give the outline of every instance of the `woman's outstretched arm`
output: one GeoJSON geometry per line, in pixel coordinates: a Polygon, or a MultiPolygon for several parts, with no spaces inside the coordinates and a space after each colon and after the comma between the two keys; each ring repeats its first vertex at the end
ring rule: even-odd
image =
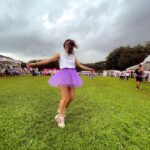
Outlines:
{"type": "Polygon", "coordinates": [[[77,66],[85,70],[92,71],[94,72],[95,70],[91,68],[87,67],[83,65],[76,59],[75,58],[75,62],[77,66]]]}
{"type": "Polygon", "coordinates": [[[32,67],[38,65],[43,65],[47,64],[51,62],[57,61],[60,57],[60,56],[59,52],[58,54],[56,54],[53,56],[47,59],[45,59],[35,63],[27,63],[27,67],[32,67]]]}

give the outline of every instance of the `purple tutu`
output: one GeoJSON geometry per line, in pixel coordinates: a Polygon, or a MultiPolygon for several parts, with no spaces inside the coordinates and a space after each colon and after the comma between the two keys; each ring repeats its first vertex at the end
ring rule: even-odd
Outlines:
{"type": "Polygon", "coordinates": [[[74,68],[66,68],[62,69],[53,76],[51,77],[53,78],[49,79],[48,83],[52,86],[56,87],[61,86],[76,87],[78,87],[82,85],[83,83],[82,79],[80,77],[77,72],[74,68]]]}

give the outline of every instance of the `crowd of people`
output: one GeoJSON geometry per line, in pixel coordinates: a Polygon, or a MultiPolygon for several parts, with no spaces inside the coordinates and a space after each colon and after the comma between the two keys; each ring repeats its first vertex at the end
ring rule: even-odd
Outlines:
{"type": "MultiPolygon", "coordinates": [[[[33,76],[39,76],[48,75],[52,75],[58,72],[60,70],[56,69],[46,69],[40,70],[37,68],[26,68],[28,67],[20,68],[22,67],[18,68],[14,68],[8,67],[4,69],[0,72],[0,76],[14,76],[27,75],[31,74],[33,76]]],[[[107,74],[107,76],[118,77],[123,80],[128,80],[130,78],[136,78],[136,77],[138,73],[135,69],[134,71],[114,71],[112,72],[107,74]]],[[[142,76],[141,74],[143,80],[148,81],[150,82],[150,71],[145,71],[143,70],[142,76]]],[[[91,76],[90,72],[86,71],[82,71],[78,73],[81,75],[88,76],[91,76]]],[[[96,72],[92,75],[95,76],[100,76],[103,74],[96,72]]]]}
{"type": "MultiPolygon", "coordinates": [[[[138,67],[134,70],[130,71],[129,70],[125,71],[126,70],[122,71],[114,71],[116,70],[110,71],[105,75],[104,76],[118,77],[123,80],[129,80],[129,78],[136,78],[136,76],[138,76],[137,68],[138,68],[138,67]]],[[[144,71],[144,69],[141,75],[142,79],[146,81],[150,81],[150,71],[144,71]]]]}
{"type": "Polygon", "coordinates": [[[21,74],[22,68],[16,68],[15,66],[15,68],[7,66],[7,67],[2,69],[0,72],[0,76],[16,76],[21,74]]]}
{"type": "MultiPolygon", "coordinates": [[[[120,73],[119,75],[120,79],[124,80],[128,80],[130,78],[135,78],[140,75],[138,73],[137,68],[135,71],[131,71],[131,72],[124,71],[120,72],[120,73]]],[[[141,76],[143,80],[148,81],[150,81],[150,71],[143,71],[143,72],[140,76],[141,76]]]]}

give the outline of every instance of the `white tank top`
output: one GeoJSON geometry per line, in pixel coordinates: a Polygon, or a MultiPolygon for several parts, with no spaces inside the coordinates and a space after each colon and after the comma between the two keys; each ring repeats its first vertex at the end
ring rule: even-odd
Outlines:
{"type": "Polygon", "coordinates": [[[59,63],[60,69],[67,68],[75,68],[75,56],[72,54],[69,55],[65,52],[64,52],[60,54],[60,58],[59,63]]]}

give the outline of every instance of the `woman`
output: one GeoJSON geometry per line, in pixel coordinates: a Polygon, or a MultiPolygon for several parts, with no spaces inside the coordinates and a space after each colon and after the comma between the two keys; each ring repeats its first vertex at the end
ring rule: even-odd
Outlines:
{"type": "Polygon", "coordinates": [[[65,115],[66,109],[67,109],[69,105],[72,101],[75,95],[75,88],[81,86],[83,82],[82,81],[80,77],[76,71],[75,68],[77,66],[85,70],[87,70],[93,72],[94,70],[81,64],[75,56],[74,53],[74,48],[76,48],[78,47],[74,40],[68,39],[64,42],[63,47],[64,45],[64,52],[60,53],[57,54],[52,57],[42,61],[35,63],[30,63],[26,65],[29,67],[31,67],[36,65],[40,65],[47,64],[51,62],[59,60],[60,71],[53,76],[48,82],[51,85],[55,87],[59,87],[60,88],[61,98],[60,103],[58,109],[58,113],[55,118],[56,122],[57,122],[58,126],[62,128],[65,127],[65,119],[64,121],[65,115]]]}

